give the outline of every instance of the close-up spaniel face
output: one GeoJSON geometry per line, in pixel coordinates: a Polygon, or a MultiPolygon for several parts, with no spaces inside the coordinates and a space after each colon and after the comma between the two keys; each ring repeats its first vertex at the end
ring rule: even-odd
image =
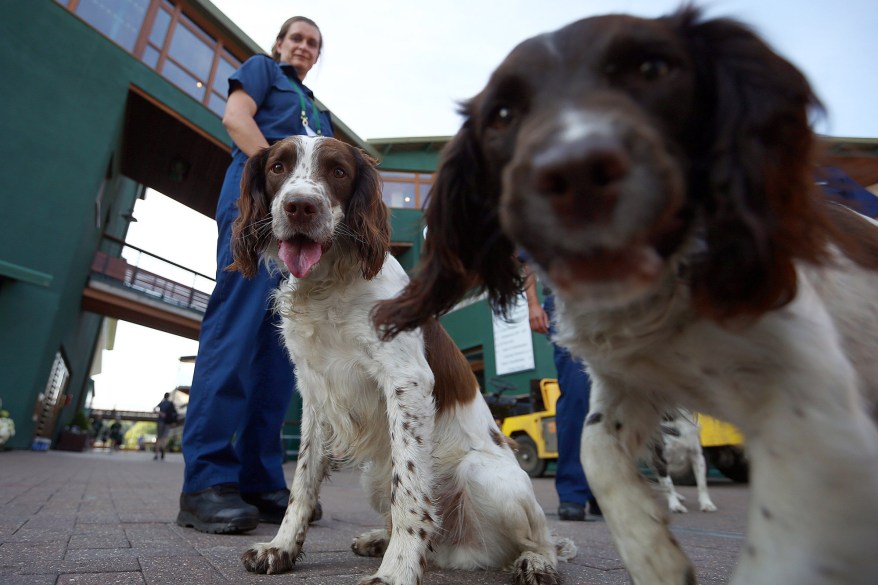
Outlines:
{"type": "Polygon", "coordinates": [[[670,21],[610,16],[579,21],[552,34],[535,37],[519,45],[496,70],[485,89],[464,108],[488,168],[495,169],[500,181],[499,219],[505,233],[527,250],[537,265],[545,267],[556,287],[565,288],[580,285],[590,297],[620,301],[619,294],[653,282],[661,273],[663,260],[681,240],[686,199],[685,184],[697,106],[696,73],[683,39],[670,21]]]}
{"type": "Polygon", "coordinates": [[[747,27],[730,19],[705,19],[697,8],[687,7],[667,17],[647,20],[618,14],[585,19],[524,41],[496,69],[483,90],[463,105],[464,125],[442,153],[426,213],[429,235],[420,269],[402,296],[376,310],[376,321],[388,337],[447,311],[473,287],[485,288],[494,307],[506,312],[523,288],[517,251],[523,250],[560,295],[602,310],[649,297],[671,274],[686,273],[697,313],[719,319],[771,310],[789,301],[796,292],[794,260],[822,261],[828,239],[840,236],[831,227],[814,192],[809,109],[820,107],[803,75],[747,27]]]}
{"type": "Polygon", "coordinates": [[[363,268],[363,275],[370,279],[379,269],[389,242],[389,229],[386,209],[381,198],[380,179],[371,159],[357,148],[331,138],[294,136],[281,141],[250,158],[245,169],[239,206],[240,214],[233,227],[232,246],[235,262],[233,266],[247,276],[254,275],[260,256],[280,261],[295,278],[305,278],[335,244],[346,243],[353,248],[363,268]]]}

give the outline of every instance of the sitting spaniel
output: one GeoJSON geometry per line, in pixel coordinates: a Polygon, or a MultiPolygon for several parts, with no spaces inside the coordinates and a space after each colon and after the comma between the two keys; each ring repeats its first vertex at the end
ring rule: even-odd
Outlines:
{"type": "Polygon", "coordinates": [[[746,434],[752,487],[748,532],[732,582],[736,585],[873,585],[878,582],[878,429],[875,417],[878,388],[878,224],[840,205],[826,202],[814,186],[814,138],[807,115],[816,101],[804,76],[744,25],[727,19],[705,19],[691,6],[667,17],[647,20],[619,14],[589,18],[521,43],[496,69],[484,90],[463,106],[464,124],[444,152],[427,209],[428,238],[421,268],[399,298],[381,305],[374,316],[388,339],[450,309],[471,287],[484,287],[497,308],[505,310],[522,286],[515,246],[523,248],[557,295],[557,341],[586,362],[592,378],[591,405],[581,444],[585,470],[634,584],[681,585],[695,582],[694,570],[670,531],[664,511],[639,474],[634,462],[667,411],[680,406],[717,416],[738,426],[746,434]]]}
{"type": "Polygon", "coordinates": [[[519,467],[508,440],[501,434],[483,398],[469,364],[436,320],[427,320],[423,327],[387,342],[380,342],[369,318],[374,305],[399,293],[409,280],[389,250],[390,230],[378,173],[361,151],[334,139],[293,137],[274,144],[249,160],[243,177],[239,216],[233,227],[234,267],[247,277],[254,274],[261,259],[278,261],[292,275],[275,294],[276,307],[283,317],[282,334],[293,361],[303,405],[302,439],[288,510],[273,541],[255,545],[242,555],[247,570],[262,573],[288,572],[300,557],[321,482],[328,475],[333,457],[362,466],[370,504],[385,517],[386,527],[358,536],[352,545],[356,554],[384,557],[376,574],[360,583],[396,585],[420,584],[429,559],[443,569],[511,568],[517,585],[553,585],[558,583],[557,559],[570,559],[576,552],[572,541],[551,537],[528,476],[519,467]]]}

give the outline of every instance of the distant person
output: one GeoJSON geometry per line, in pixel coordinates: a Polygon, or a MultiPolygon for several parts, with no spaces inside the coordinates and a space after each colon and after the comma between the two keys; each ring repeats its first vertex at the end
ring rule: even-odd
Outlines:
{"type": "Polygon", "coordinates": [[[116,414],[114,421],[109,428],[109,438],[111,445],[111,451],[115,451],[120,449],[123,441],[123,437],[121,419],[120,415],[116,414]]]}
{"type": "Polygon", "coordinates": [[[321,54],[324,39],[313,20],[299,16],[286,20],[276,38],[271,58],[262,54],[251,57],[229,79],[229,92],[223,122],[233,141],[232,161],[225,175],[216,213],[218,232],[216,285],[202,322],[199,348],[183,432],[185,471],[177,524],[212,533],[236,533],[254,529],[260,521],[280,524],[290,497],[283,471],[282,425],[296,384],[293,370],[278,333],[278,317],[272,310],[270,296],[281,280],[280,273],[271,273],[263,266],[256,277],[247,281],[238,273],[223,270],[233,262],[230,246],[231,226],[238,213],[236,205],[246,159],[272,143],[291,135],[332,135],[330,113],[318,110],[311,92],[302,82],[321,54]]]}
{"type": "Polygon", "coordinates": [[[544,304],[540,305],[536,287],[536,277],[525,261],[526,280],[525,287],[531,331],[547,335],[552,345],[560,392],[556,405],[556,421],[558,458],[556,467],[555,484],[559,500],[558,516],[563,521],[585,521],[589,512],[593,516],[601,515],[600,509],[587,481],[580,458],[582,432],[589,405],[591,383],[582,363],[574,358],[567,350],[555,344],[552,339],[553,331],[552,318],[554,311],[554,297],[549,289],[544,290],[544,304]]]}
{"type": "Polygon", "coordinates": [[[170,393],[165,393],[163,399],[154,409],[158,414],[157,423],[157,431],[154,460],[161,458],[164,461],[166,448],[167,439],[171,426],[177,423],[178,415],[175,405],[170,399],[170,393]]]}

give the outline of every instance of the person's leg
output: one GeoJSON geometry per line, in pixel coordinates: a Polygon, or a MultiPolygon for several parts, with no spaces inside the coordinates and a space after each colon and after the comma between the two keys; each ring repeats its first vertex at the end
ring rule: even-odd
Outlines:
{"type": "Polygon", "coordinates": [[[580,461],[580,445],[583,426],[588,409],[590,382],[581,363],[576,360],[564,349],[554,346],[555,361],[561,393],[556,405],[556,421],[559,455],[556,473],[556,488],[560,501],[584,504],[592,496],[580,461]]]}
{"type": "Polygon", "coordinates": [[[271,409],[276,406],[260,400],[269,400],[260,386],[269,383],[277,373],[288,378],[291,367],[287,362],[279,372],[259,371],[263,364],[253,362],[264,343],[260,338],[268,334],[274,343],[278,343],[276,331],[267,331],[263,323],[268,303],[267,294],[272,287],[265,283],[245,280],[237,274],[228,273],[217,282],[217,290],[222,286],[222,301],[213,313],[205,316],[184,428],[183,442],[186,465],[183,491],[189,493],[222,483],[239,483],[244,476],[236,445],[246,438],[252,423],[250,409],[271,409]],[[248,395],[256,395],[256,405],[248,401],[248,395]]]}
{"type": "Polygon", "coordinates": [[[227,173],[217,210],[218,239],[216,284],[202,322],[198,351],[183,432],[183,452],[185,463],[183,493],[192,493],[218,484],[237,483],[240,465],[231,442],[238,427],[245,397],[239,377],[248,366],[252,340],[258,331],[263,309],[253,302],[253,286],[239,274],[223,270],[231,263],[230,239],[232,222],[237,215],[236,203],[243,162],[236,164],[234,160],[227,173]]]}
{"type": "MultiPolygon", "coordinates": [[[[564,349],[552,343],[554,360],[556,367],[560,391],[560,395],[556,405],[556,425],[558,444],[558,458],[556,469],[555,484],[560,503],[559,514],[563,519],[585,519],[585,505],[589,503],[596,513],[598,509],[590,489],[580,461],[580,446],[584,421],[588,411],[590,394],[590,381],[581,362],[575,359],[564,349]]],[[[554,312],[554,299],[550,296],[545,299],[545,308],[551,319],[554,312]]]]}
{"type": "MultiPolygon", "coordinates": [[[[281,433],[295,386],[294,367],[284,346],[278,330],[279,320],[269,307],[263,314],[260,329],[253,342],[252,360],[242,380],[247,397],[236,439],[235,449],[241,464],[239,479],[242,493],[259,493],[286,490],[287,486],[282,467],[284,457],[281,433]]],[[[278,285],[275,278],[269,285],[272,291],[278,285]]],[[[262,267],[257,278],[263,278],[262,267]]],[[[265,275],[266,283],[271,279],[265,275]]]]}
{"type": "MultiPolygon", "coordinates": [[[[262,325],[262,333],[256,337],[249,375],[245,383],[245,387],[248,398],[235,444],[235,448],[242,465],[239,477],[242,495],[245,501],[256,506],[260,512],[260,521],[280,524],[289,502],[289,493],[282,466],[284,455],[281,437],[283,426],[295,387],[294,367],[278,333],[279,317],[271,311],[265,313],[262,325]]],[[[312,520],[319,518],[319,512],[312,520]]]]}
{"type": "Polygon", "coordinates": [[[239,274],[224,270],[232,261],[229,246],[232,222],[237,215],[236,203],[244,160],[235,158],[227,173],[217,210],[218,233],[217,254],[217,281],[202,322],[199,347],[183,431],[184,480],[177,523],[207,532],[229,533],[250,530],[258,525],[258,510],[241,499],[238,485],[241,466],[233,444],[246,403],[241,377],[246,375],[250,366],[254,340],[259,332],[267,301],[264,286],[255,286],[239,274]]]}

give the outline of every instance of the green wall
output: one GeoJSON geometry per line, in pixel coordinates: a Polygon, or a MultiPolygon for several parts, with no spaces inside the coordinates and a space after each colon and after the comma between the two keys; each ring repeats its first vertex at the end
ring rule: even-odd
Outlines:
{"type": "Polygon", "coordinates": [[[218,117],[51,0],[5,3],[0,26],[0,68],[4,73],[3,106],[0,110],[0,203],[3,211],[0,226],[0,261],[52,276],[48,287],[8,278],[0,280],[0,396],[16,423],[17,431],[12,447],[28,447],[33,431],[31,416],[37,395],[44,390],[55,352],[62,347],[71,366],[72,405],[64,409],[58,422],[66,424],[82,399],[101,318],[79,311],[82,290],[86,283],[91,260],[103,230],[124,237],[127,225],[116,218],[131,207],[139,187],[117,173],[128,86],[134,84],[221,141],[229,141],[218,117]],[[108,168],[111,176],[104,187],[101,205],[101,225],[97,224],[95,202],[108,168]]]}
{"type": "MultiPolygon", "coordinates": [[[[63,349],[72,370],[67,392],[72,403],[59,414],[59,426],[68,423],[83,399],[100,324],[100,317],[80,311],[82,291],[87,282],[91,260],[104,232],[123,238],[128,225],[120,216],[131,208],[142,187],[119,173],[121,142],[129,87],[133,84],[192,124],[224,143],[230,141],[218,117],[51,0],[29,0],[5,3],[0,24],[0,68],[4,73],[3,106],[0,110],[0,288],[0,396],[16,423],[18,433],[9,445],[20,448],[29,447],[33,432],[32,414],[38,394],[44,391],[56,350],[63,349]],[[49,277],[48,285],[9,277],[9,266],[49,277]],[[102,190],[100,208],[95,201],[102,190]]],[[[460,347],[484,346],[486,381],[495,374],[490,311],[483,300],[442,319],[460,347]]],[[[391,213],[394,241],[409,240],[414,245],[399,257],[405,269],[412,270],[421,252],[421,210],[395,210],[391,213]]],[[[526,392],[531,378],[555,376],[550,349],[543,336],[534,336],[536,370],[503,377],[526,392]]],[[[438,153],[417,153],[401,157],[397,163],[413,170],[432,171],[438,153]]]]}

